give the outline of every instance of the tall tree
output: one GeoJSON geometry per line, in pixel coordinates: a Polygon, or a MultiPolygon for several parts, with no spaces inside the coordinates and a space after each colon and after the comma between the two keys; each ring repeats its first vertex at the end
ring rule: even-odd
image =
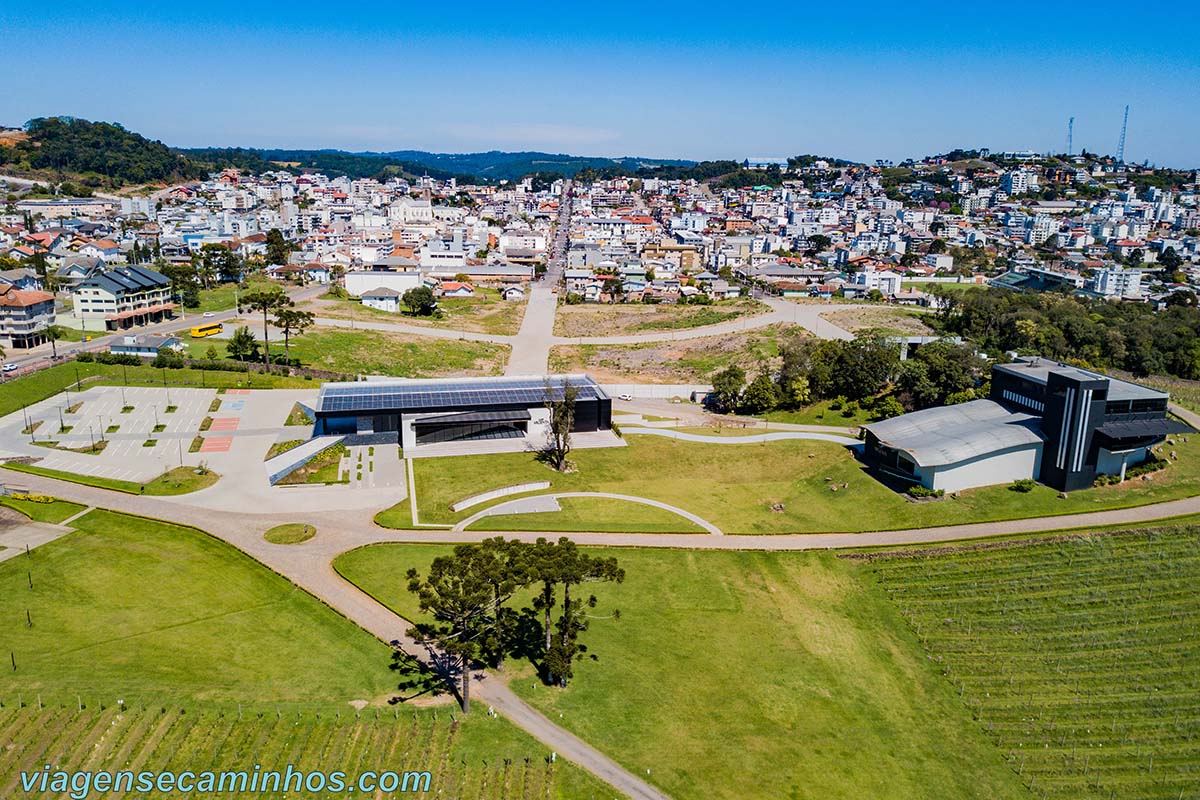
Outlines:
{"type": "Polygon", "coordinates": [[[266,235],[266,256],[268,264],[277,265],[286,265],[293,248],[291,244],[277,228],[271,228],[266,235]]]}
{"type": "Polygon", "coordinates": [[[724,410],[732,412],[739,406],[746,383],[745,371],[737,365],[732,365],[715,374],[712,379],[713,389],[717,404],[724,410]]]}
{"type": "Polygon", "coordinates": [[[295,309],[291,307],[285,307],[277,309],[273,323],[284,334],[285,352],[285,361],[290,368],[290,336],[301,334],[314,324],[314,315],[310,312],[295,309]]]}
{"type": "Polygon", "coordinates": [[[578,388],[565,377],[560,386],[553,386],[547,378],[544,394],[544,404],[549,413],[549,430],[543,450],[546,457],[559,472],[565,471],[568,466],[567,457],[572,447],[571,435],[574,425],[576,401],[579,393],[578,388]]]}
{"type": "Polygon", "coordinates": [[[541,597],[546,623],[545,637],[546,647],[543,665],[548,683],[563,685],[573,676],[572,665],[575,659],[588,650],[578,640],[579,634],[586,630],[588,625],[584,609],[596,607],[597,600],[594,595],[587,598],[572,597],[571,589],[587,582],[606,581],[623,582],[625,574],[615,558],[594,557],[581,551],[576,544],[566,537],[561,537],[554,545],[543,539],[538,540],[534,557],[535,573],[543,585],[541,597]],[[557,585],[562,587],[562,610],[554,629],[559,635],[554,637],[549,624],[549,611],[553,604],[553,588],[557,585]]]}
{"type": "Polygon", "coordinates": [[[490,613],[494,603],[492,588],[482,574],[475,556],[476,548],[468,545],[457,547],[452,555],[438,557],[431,563],[428,576],[422,579],[416,569],[410,569],[407,574],[409,591],[417,595],[421,611],[432,616],[435,623],[414,628],[412,634],[433,641],[439,651],[457,663],[460,681],[459,699],[464,714],[470,711],[470,668],[479,653],[481,639],[493,623],[490,613]]]}
{"type": "Polygon", "coordinates": [[[44,334],[52,346],[52,360],[57,360],[57,341],[66,337],[66,329],[58,325],[48,325],[44,331],[44,334]]]}
{"type": "Polygon", "coordinates": [[[264,365],[267,371],[270,371],[269,333],[268,324],[270,314],[293,304],[281,288],[274,286],[252,291],[242,296],[241,301],[242,305],[252,310],[261,312],[263,316],[263,331],[264,365]]]}

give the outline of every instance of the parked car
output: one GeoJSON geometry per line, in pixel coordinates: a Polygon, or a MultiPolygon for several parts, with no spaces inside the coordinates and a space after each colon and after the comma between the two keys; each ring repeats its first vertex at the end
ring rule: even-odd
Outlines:
{"type": "Polygon", "coordinates": [[[5,373],[16,371],[18,369],[18,365],[14,363],[5,363],[0,369],[5,373]]]}
{"type": "Polygon", "coordinates": [[[633,395],[628,393],[624,393],[619,395],[619,399],[623,401],[633,401],[633,395]]]}
{"type": "Polygon", "coordinates": [[[207,312],[203,312],[202,316],[206,318],[212,317],[215,316],[214,312],[209,311],[207,312]]]}

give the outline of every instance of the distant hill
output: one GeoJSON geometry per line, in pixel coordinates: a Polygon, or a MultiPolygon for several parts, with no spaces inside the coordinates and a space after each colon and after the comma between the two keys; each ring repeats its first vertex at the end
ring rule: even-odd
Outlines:
{"type": "MultiPolygon", "coordinates": [[[[749,169],[745,162],[646,158],[631,156],[610,158],[528,151],[514,152],[494,151],[452,154],[415,150],[380,152],[350,152],[333,149],[207,148],[173,148],[130,131],[118,124],[65,117],[31,119],[22,129],[0,129],[0,171],[57,182],[71,180],[93,190],[198,179],[215,170],[231,167],[257,174],[275,169],[300,174],[307,171],[358,178],[414,178],[426,175],[439,180],[458,178],[461,183],[514,181],[533,174],[538,185],[545,185],[556,176],[578,176],[584,180],[621,176],[706,180],[717,186],[778,185],[782,179],[779,168],[749,169]]],[[[788,160],[792,166],[809,166],[820,158],[806,154],[788,160]]],[[[852,162],[834,158],[823,158],[835,167],[848,166],[852,162]]]]}
{"type": "Polygon", "coordinates": [[[24,127],[25,137],[9,137],[10,146],[0,147],[0,169],[16,172],[40,173],[57,177],[79,179],[86,185],[93,187],[114,187],[122,185],[186,180],[203,176],[204,167],[163,144],[129,131],[117,124],[64,117],[31,119],[24,127]]]}

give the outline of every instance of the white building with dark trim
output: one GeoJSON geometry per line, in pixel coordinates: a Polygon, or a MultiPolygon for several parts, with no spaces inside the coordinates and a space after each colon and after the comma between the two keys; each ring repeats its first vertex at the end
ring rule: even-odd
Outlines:
{"type": "Polygon", "coordinates": [[[954,491],[1030,478],[1066,492],[1091,487],[1098,475],[1119,475],[1123,480],[1127,469],[1149,459],[1151,448],[1163,442],[1169,434],[1191,432],[1190,427],[1167,416],[1169,394],[1138,384],[1121,380],[1048,359],[1026,358],[993,366],[990,398],[952,406],[921,410],[865,426],[866,436],[865,460],[880,470],[935,490],[954,491]]]}

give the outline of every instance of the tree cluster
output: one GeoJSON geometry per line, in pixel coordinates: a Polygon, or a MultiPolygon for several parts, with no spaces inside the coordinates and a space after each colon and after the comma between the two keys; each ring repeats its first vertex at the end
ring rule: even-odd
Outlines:
{"type": "Polygon", "coordinates": [[[0,163],[9,163],[29,170],[51,170],[60,174],[92,176],[83,180],[84,185],[115,185],[186,180],[202,177],[205,173],[203,166],[161,144],[131,132],[116,124],[64,117],[30,119],[24,128],[30,137],[10,148],[0,148],[0,163]]]}
{"type": "Polygon", "coordinates": [[[1118,368],[1138,375],[1167,374],[1187,379],[1200,379],[1200,310],[1182,301],[1160,312],[1148,305],[1083,299],[1056,293],[1028,294],[991,290],[967,293],[945,294],[937,318],[941,331],[972,340],[979,348],[995,353],[1014,351],[1025,354],[1036,354],[1096,368],[1118,368]]]}
{"type": "Polygon", "coordinates": [[[778,409],[798,409],[820,400],[837,400],[838,410],[853,411],[859,407],[870,410],[876,418],[885,418],[911,410],[975,399],[986,374],[987,361],[975,355],[973,347],[945,341],[933,342],[918,348],[908,361],[899,360],[899,347],[882,335],[868,331],[849,341],[800,338],[780,345],[780,365],[774,373],[763,364],[750,382],[744,369],[735,365],[716,373],[712,379],[715,403],[721,410],[755,415],[778,409]]]}
{"type": "Polygon", "coordinates": [[[624,573],[616,559],[589,555],[564,536],[554,543],[542,538],[531,544],[497,537],[480,543],[455,546],[452,554],[435,558],[424,577],[415,568],[407,571],[408,590],[417,596],[420,609],[433,620],[415,626],[409,634],[433,645],[442,660],[443,674],[458,674],[459,697],[464,713],[470,710],[470,669],[477,661],[496,666],[507,656],[530,659],[548,685],[564,686],[573,676],[573,664],[589,651],[579,638],[588,629],[588,611],[598,605],[596,596],[581,597],[578,588],[587,583],[624,581],[624,573]],[[520,607],[513,602],[519,595],[529,599],[520,607]]]}

